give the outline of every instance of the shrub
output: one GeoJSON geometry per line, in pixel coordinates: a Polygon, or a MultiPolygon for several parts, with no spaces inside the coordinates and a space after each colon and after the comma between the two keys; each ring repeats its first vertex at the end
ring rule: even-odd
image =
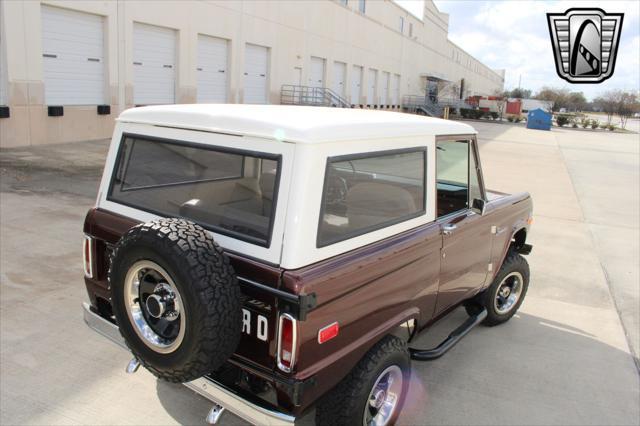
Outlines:
{"type": "Polygon", "coordinates": [[[514,122],[514,117],[512,116],[508,116],[507,119],[509,122],[514,122]]]}
{"type": "Polygon", "coordinates": [[[604,123],[602,123],[598,126],[602,129],[606,129],[608,128],[608,124],[603,122],[604,123]]]}
{"type": "Polygon", "coordinates": [[[473,110],[472,113],[472,118],[477,119],[479,119],[483,117],[484,115],[484,111],[477,109],[479,110],[473,110]]]}
{"type": "Polygon", "coordinates": [[[574,122],[572,125],[573,128],[578,128],[578,124],[574,122]]]}
{"type": "Polygon", "coordinates": [[[468,118],[471,110],[466,108],[460,108],[460,113],[463,118],[468,118]]]}
{"type": "Polygon", "coordinates": [[[608,124],[607,128],[609,129],[607,130],[613,131],[615,130],[615,126],[612,124],[608,124]]]}
{"type": "Polygon", "coordinates": [[[569,117],[565,115],[558,115],[556,119],[557,125],[560,127],[562,127],[570,122],[569,117]]]}
{"type": "Polygon", "coordinates": [[[490,115],[493,120],[497,120],[499,116],[500,115],[496,112],[490,112],[490,115]]]}
{"type": "Polygon", "coordinates": [[[591,123],[589,119],[585,117],[581,119],[581,126],[584,128],[588,128],[591,123]]]}
{"type": "Polygon", "coordinates": [[[518,116],[514,117],[514,122],[517,123],[518,123],[524,120],[525,119],[521,116],[518,116]]]}
{"type": "Polygon", "coordinates": [[[593,129],[597,129],[599,125],[598,121],[594,119],[594,120],[591,121],[591,128],[593,129]]]}

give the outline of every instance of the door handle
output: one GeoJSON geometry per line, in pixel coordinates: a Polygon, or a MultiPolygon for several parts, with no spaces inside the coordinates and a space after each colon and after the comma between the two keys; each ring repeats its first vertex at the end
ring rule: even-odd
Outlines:
{"type": "Polygon", "coordinates": [[[457,230],[457,225],[453,224],[445,224],[442,228],[444,236],[445,235],[451,235],[456,228],[457,230]]]}

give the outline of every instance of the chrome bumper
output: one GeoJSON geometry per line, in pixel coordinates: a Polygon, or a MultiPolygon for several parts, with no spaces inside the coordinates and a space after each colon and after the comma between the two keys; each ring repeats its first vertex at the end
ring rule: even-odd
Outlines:
{"type": "MultiPolygon", "coordinates": [[[[295,417],[247,401],[225,386],[205,377],[204,377],[183,384],[203,396],[209,400],[221,406],[245,420],[256,425],[295,425],[295,417]]],[[[108,321],[91,311],[89,304],[83,302],[84,319],[85,323],[91,328],[98,333],[127,350],[128,349],[116,325],[108,321]]]]}

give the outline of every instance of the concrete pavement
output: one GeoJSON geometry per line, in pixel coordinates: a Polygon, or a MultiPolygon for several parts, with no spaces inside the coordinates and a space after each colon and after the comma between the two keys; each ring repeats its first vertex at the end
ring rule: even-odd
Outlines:
{"type": "MultiPolygon", "coordinates": [[[[535,131],[516,126],[472,122],[479,131],[483,166],[488,187],[505,191],[529,190],[534,198],[535,220],[530,238],[535,250],[529,258],[532,278],[529,294],[518,315],[511,322],[495,328],[477,328],[446,356],[432,363],[415,363],[411,394],[399,423],[408,425],[427,424],[640,424],[640,384],[629,341],[638,354],[638,144],[638,135],[598,134],[599,139],[574,130],[535,131]]],[[[210,403],[182,386],[160,382],[144,370],[132,376],[124,374],[128,354],[91,331],[82,323],[80,301],[87,299],[81,277],[80,245],[84,213],[93,204],[106,148],[104,141],[0,153],[0,390],[0,424],[203,424],[210,403]]],[[[415,346],[426,346],[444,336],[466,316],[459,310],[426,333],[415,346]]],[[[237,418],[226,413],[223,425],[242,424],[237,418]]]]}

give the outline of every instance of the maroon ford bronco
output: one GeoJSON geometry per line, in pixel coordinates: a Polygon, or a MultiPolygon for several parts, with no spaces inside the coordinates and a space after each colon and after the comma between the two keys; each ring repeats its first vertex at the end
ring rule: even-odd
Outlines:
{"type": "Polygon", "coordinates": [[[206,420],[216,424],[226,409],[254,424],[292,424],[314,407],[317,425],[394,425],[408,394],[411,360],[427,361],[441,356],[479,323],[491,326],[510,320],[523,301],[529,282],[529,268],[522,255],[532,251],[526,240],[532,217],[532,201],[527,193],[511,195],[485,190],[475,131],[467,124],[391,112],[302,107],[227,105],[175,105],[127,110],[118,117],[95,207],[87,215],[84,227],[84,272],[90,303],[85,305],[85,322],[95,330],[126,348],[134,355],[126,370],[133,373],[141,364],[160,379],[183,383],[215,403],[206,420]],[[470,317],[435,348],[422,349],[411,346],[416,335],[462,304],[470,317]]]}

